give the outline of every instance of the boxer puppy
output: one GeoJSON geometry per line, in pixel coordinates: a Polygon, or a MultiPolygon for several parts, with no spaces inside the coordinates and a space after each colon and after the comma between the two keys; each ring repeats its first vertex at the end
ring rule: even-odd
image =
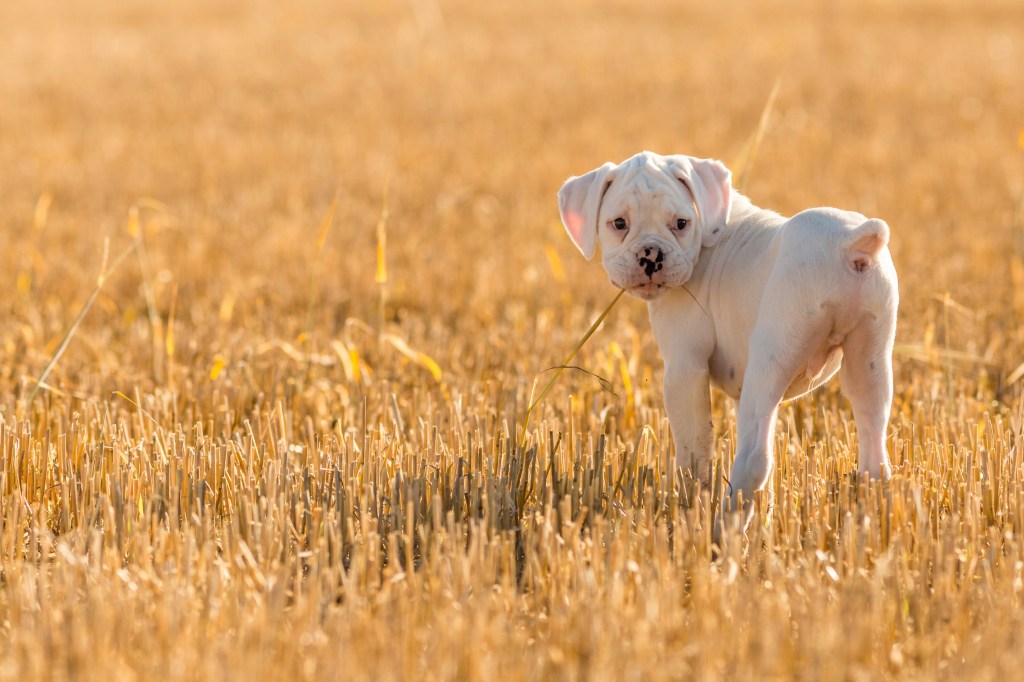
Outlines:
{"type": "Polygon", "coordinates": [[[676,466],[688,471],[705,486],[710,486],[713,433],[709,385],[713,384],[738,401],[737,452],[723,506],[741,512],[744,529],[753,515],[752,494],[766,486],[773,467],[774,430],[779,403],[819,387],[839,371],[842,388],[852,405],[859,441],[859,471],[885,479],[892,474],[885,441],[893,393],[892,357],[898,301],[897,276],[888,250],[889,228],[884,221],[833,208],[808,209],[789,219],[757,207],[731,186],[731,173],[720,161],[643,152],[619,164],[609,163],[566,182],[559,193],[560,214],[571,239],[588,260],[601,245],[602,262],[612,284],[647,302],[653,331],[665,365],[663,395],[674,438],[676,466]]]}

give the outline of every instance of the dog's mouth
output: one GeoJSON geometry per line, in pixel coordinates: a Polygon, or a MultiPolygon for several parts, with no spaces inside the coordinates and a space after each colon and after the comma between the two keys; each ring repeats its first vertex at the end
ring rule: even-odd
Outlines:
{"type": "Polygon", "coordinates": [[[627,285],[623,285],[613,280],[611,283],[616,287],[624,289],[631,295],[645,301],[653,300],[670,289],[666,284],[650,281],[627,285]]]}

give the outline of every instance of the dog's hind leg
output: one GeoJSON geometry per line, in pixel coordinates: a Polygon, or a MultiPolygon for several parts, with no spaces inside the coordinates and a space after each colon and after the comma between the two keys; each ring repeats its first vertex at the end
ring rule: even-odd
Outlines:
{"type": "Polygon", "coordinates": [[[892,474],[886,446],[886,433],[893,396],[893,382],[892,359],[896,318],[894,309],[885,313],[880,317],[867,317],[852,331],[843,344],[844,357],[840,372],[841,385],[853,408],[859,443],[859,472],[886,479],[892,474]]]}

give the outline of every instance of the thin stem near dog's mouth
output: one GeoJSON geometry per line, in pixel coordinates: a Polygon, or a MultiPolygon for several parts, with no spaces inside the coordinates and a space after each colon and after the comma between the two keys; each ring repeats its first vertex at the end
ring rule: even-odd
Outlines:
{"type": "Polygon", "coordinates": [[[625,286],[613,280],[609,280],[614,286],[628,293],[644,300],[651,300],[660,294],[670,290],[680,289],[686,293],[696,304],[703,311],[704,307],[693,293],[689,289],[686,282],[675,285],[671,284],[651,282],[645,282],[629,286],[625,286]]]}

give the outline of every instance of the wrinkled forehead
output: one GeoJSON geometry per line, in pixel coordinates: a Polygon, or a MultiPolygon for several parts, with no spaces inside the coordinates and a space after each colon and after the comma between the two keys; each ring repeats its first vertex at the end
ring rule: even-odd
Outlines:
{"type": "Polygon", "coordinates": [[[637,155],[620,165],[615,169],[601,209],[618,210],[625,208],[636,210],[646,206],[659,209],[671,208],[678,211],[693,206],[692,198],[686,187],[672,171],[651,155],[637,155]]]}

